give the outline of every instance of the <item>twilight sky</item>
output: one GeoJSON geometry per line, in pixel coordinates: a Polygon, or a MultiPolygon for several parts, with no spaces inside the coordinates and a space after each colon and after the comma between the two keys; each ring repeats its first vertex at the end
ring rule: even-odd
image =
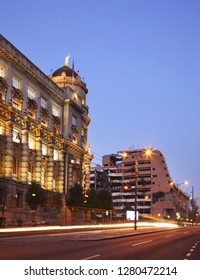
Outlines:
{"type": "Polygon", "coordinates": [[[1,20],[0,33],[25,55],[44,72],[48,75],[54,70],[64,65],[66,54],[71,53],[70,66],[74,58],[75,69],[87,84],[89,91],[87,99],[91,121],[89,129],[89,143],[94,156],[93,163],[100,163],[101,155],[113,153],[133,147],[138,148],[151,147],[159,150],[164,154],[172,179],[177,183],[181,183],[187,179],[190,185],[181,188],[189,193],[194,185],[195,197],[200,195],[200,123],[200,0],[78,0],[74,1],[64,0],[55,1],[49,0],[36,0],[32,1],[22,0],[1,0],[1,20]]]}

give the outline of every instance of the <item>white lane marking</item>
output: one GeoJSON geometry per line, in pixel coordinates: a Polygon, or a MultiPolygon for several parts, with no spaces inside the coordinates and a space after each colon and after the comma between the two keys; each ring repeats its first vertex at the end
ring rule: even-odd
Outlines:
{"type": "Polygon", "coordinates": [[[147,243],[152,242],[152,240],[147,240],[149,241],[146,241],[134,244],[131,246],[137,246],[147,243]]]}
{"type": "Polygon", "coordinates": [[[87,260],[101,256],[99,255],[101,254],[96,254],[98,255],[94,255],[83,259],[81,260],[87,260]]]}
{"type": "Polygon", "coordinates": [[[166,238],[170,238],[176,235],[170,235],[165,237],[166,238]]]}
{"type": "Polygon", "coordinates": [[[191,256],[191,253],[188,253],[186,256],[189,257],[187,256],[191,256]]]}

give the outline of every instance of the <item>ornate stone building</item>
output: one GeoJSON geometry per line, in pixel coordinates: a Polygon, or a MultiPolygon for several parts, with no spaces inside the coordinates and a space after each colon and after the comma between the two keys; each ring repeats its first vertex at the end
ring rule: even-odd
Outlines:
{"type": "Polygon", "coordinates": [[[4,223],[7,225],[23,224],[30,220],[27,206],[25,203],[25,195],[29,184],[33,181],[39,182],[45,190],[66,194],[68,189],[75,184],[81,184],[85,192],[90,187],[90,179],[89,174],[92,157],[89,150],[87,140],[87,133],[90,120],[88,113],[88,107],[86,101],[88,90],[81,78],[73,69],[69,67],[67,58],[64,66],[53,72],[51,76],[47,76],[24,55],[8,41],[4,37],[0,35],[0,160],[0,223],[4,223]]]}

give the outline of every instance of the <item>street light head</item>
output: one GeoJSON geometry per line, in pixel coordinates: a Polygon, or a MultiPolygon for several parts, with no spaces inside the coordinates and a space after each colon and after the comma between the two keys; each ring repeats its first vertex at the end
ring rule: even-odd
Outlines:
{"type": "Polygon", "coordinates": [[[149,148],[145,150],[145,154],[148,156],[150,156],[152,153],[152,149],[149,148]]]}
{"type": "Polygon", "coordinates": [[[127,152],[123,152],[122,155],[123,158],[125,158],[129,155],[128,154],[127,152]]]}

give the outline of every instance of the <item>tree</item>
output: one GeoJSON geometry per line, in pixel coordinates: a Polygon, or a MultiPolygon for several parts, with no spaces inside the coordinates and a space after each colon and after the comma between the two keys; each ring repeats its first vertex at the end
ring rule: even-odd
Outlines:
{"type": "Polygon", "coordinates": [[[32,182],[30,186],[26,195],[26,202],[29,207],[33,210],[35,210],[39,207],[37,206],[44,206],[47,200],[47,196],[45,190],[43,190],[38,182],[32,182]]]}
{"type": "Polygon", "coordinates": [[[88,193],[87,203],[87,207],[92,208],[100,208],[101,206],[100,200],[98,194],[98,192],[94,189],[90,189],[88,193]]]}
{"type": "Polygon", "coordinates": [[[112,197],[111,193],[107,190],[105,189],[100,190],[98,192],[98,196],[100,201],[100,205],[102,209],[111,210],[113,209],[113,204],[112,197]]]}
{"type": "Polygon", "coordinates": [[[79,185],[77,184],[70,188],[69,189],[67,193],[67,195],[66,202],[67,206],[71,206],[82,207],[84,206],[84,197],[81,185],[79,185]]]}
{"type": "Polygon", "coordinates": [[[189,219],[193,219],[191,220],[196,221],[198,220],[196,214],[198,214],[199,208],[199,207],[196,200],[195,199],[191,199],[191,210],[189,212],[189,219]]]}

